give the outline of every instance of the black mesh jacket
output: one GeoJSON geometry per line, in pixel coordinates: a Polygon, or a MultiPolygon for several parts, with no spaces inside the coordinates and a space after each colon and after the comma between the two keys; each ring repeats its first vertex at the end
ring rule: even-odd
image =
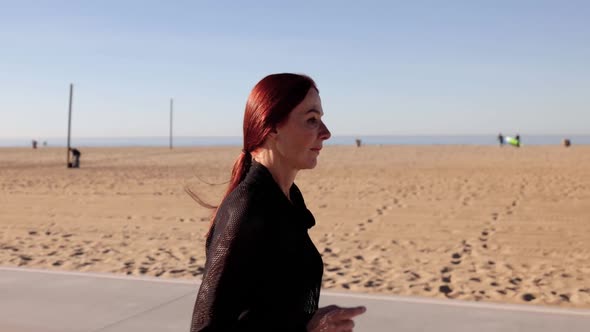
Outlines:
{"type": "Polygon", "coordinates": [[[253,161],[245,178],[228,196],[219,207],[213,229],[206,241],[206,264],[202,282],[197,297],[192,317],[191,332],[205,331],[306,331],[307,323],[318,308],[323,266],[322,258],[308,235],[308,229],[315,225],[314,217],[306,207],[301,193],[295,184],[290,188],[291,203],[286,197],[265,166],[253,161]]]}

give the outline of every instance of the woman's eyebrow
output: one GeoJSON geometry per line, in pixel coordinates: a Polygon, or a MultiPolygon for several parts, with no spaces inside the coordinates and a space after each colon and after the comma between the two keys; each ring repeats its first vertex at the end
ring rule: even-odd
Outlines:
{"type": "Polygon", "coordinates": [[[305,113],[306,115],[310,113],[317,113],[318,115],[322,115],[322,113],[316,109],[313,108],[309,110],[305,113]]]}

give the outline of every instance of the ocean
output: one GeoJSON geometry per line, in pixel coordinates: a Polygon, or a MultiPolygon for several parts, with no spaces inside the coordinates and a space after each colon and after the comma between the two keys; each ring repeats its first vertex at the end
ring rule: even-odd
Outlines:
{"type": "MultiPolygon", "coordinates": [[[[363,145],[494,145],[498,144],[497,135],[445,136],[382,136],[360,135],[358,136],[335,136],[325,142],[325,145],[354,145],[356,137],[362,140],[363,145]]],[[[71,146],[76,147],[169,147],[169,137],[118,137],[114,138],[100,137],[92,138],[71,138],[71,146]]],[[[177,147],[206,146],[242,146],[242,137],[214,137],[182,136],[173,138],[173,145],[177,147]]],[[[43,147],[45,141],[48,147],[65,147],[67,143],[66,138],[42,138],[0,138],[0,147],[30,147],[32,139],[37,139],[39,147],[43,147]]],[[[559,145],[566,136],[548,135],[521,135],[522,146],[531,145],[559,145]]],[[[590,135],[577,135],[573,136],[567,136],[571,141],[572,145],[590,144],[590,135]]]]}

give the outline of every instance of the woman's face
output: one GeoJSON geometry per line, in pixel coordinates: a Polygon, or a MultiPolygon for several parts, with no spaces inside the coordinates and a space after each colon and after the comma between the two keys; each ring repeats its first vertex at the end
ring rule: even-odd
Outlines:
{"type": "Polygon", "coordinates": [[[321,119],[323,115],[323,110],[321,104],[321,100],[317,91],[313,88],[311,88],[303,101],[292,110],[288,116],[285,122],[276,128],[276,148],[278,153],[285,164],[294,169],[311,169],[316,166],[318,157],[324,141],[330,138],[331,134],[321,119]]]}

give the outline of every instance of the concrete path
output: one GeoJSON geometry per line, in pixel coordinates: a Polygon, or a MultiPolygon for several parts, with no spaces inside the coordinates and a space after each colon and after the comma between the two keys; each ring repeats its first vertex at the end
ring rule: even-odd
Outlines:
{"type": "MultiPolygon", "coordinates": [[[[55,332],[59,331],[108,332],[162,331],[187,332],[194,302],[198,288],[198,282],[145,277],[128,277],[106,274],[46,271],[42,270],[0,267],[0,332],[55,332]]],[[[525,332],[590,331],[590,310],[578,310],[526,305],[502,305],[450,300],[441,300],[413,297],[383,296],[353,293],[326,292],[322,292],[320,306],[335,304],[343,306],[365,305],[369,311],[356,320],[356,331],[425,331],[450,332],[475,331],[479,332],[514,331],[525,332]]]]}

